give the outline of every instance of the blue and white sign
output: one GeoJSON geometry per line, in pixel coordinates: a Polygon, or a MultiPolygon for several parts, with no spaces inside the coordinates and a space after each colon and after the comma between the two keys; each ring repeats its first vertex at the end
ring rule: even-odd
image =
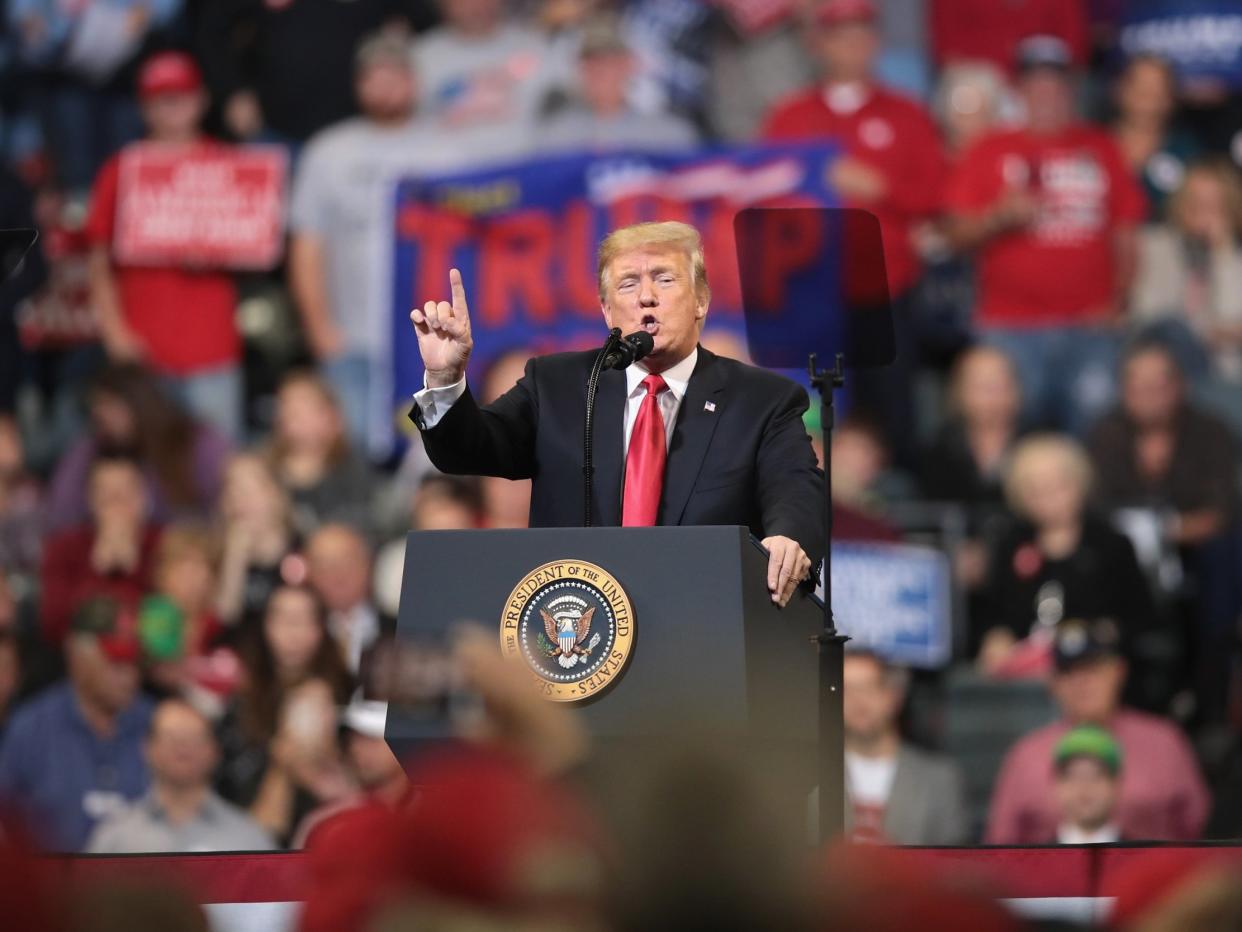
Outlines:
{"type": "Polygon", "coordinates": [[[1148,52],[1169,60],[1183,80],[1214,80],[1234,89],[1242,87],[1242,5],[1235,0],[1133,0],[1126,7],[1119,38],[1121,50],[1126,57],[1148,52]]]}
{"type": "Polygon", "coordinates": [[[851,638],[856,645],[870,648],[893,663],[923,668],[938,668],[950,661],[951,649],[950,564],[945,554],[935,549],[903,544],[840,543],[832,545],[831,570],[833,613],[837,629],[851,638]]]}

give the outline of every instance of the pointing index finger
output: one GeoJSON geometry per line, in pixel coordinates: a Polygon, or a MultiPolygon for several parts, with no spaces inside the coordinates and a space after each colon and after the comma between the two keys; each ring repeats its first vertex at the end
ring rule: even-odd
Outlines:
{"type": "Polygon", "coordinates": [[[455,268],[451,268],[449,274],[453,309],[455,313],[466,313],[467,309],[465,291],[460,271],[455,268]]]}

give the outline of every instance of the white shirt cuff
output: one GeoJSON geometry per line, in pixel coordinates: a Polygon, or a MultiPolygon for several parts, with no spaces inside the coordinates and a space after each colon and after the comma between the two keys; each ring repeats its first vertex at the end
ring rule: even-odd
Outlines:
{"type": "Polygon", "coordinates": [[[441,387],[426,387],[426,376],[424,372],[424,388],[414,394],[414,400],[420,409],[425,429],[434,428],[452,406],[466,391],[466,382],[464,378],[450,385],[441,387]]]}

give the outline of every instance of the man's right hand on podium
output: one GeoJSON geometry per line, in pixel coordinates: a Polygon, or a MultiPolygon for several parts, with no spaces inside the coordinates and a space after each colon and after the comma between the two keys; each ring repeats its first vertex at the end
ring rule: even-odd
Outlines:
{"type": "Polygon", "coordinates": [[[455,268],[450,270],[451,302],[428,300],[421,309],[416,307],[410,311],[410,318],[418,339],[419,348],[426,372],[426,387],[433,388],[451,386],[465,377],[467,363],[473,346],[469,316],[463,282],[459,270],[455,268]]]}

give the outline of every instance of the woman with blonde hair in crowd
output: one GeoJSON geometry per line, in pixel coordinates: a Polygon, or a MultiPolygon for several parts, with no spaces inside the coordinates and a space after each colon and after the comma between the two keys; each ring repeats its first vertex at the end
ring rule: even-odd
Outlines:
{"type": "Polygon", "coordinates": [[[319,375],[309,370],[297,370],[285,376],[277,390],[275,420],[272,439],[265,453],[275,475],[292,502],[295,526],[303,536],[309,536],[321,523],[336,522],[350,524],[367,534],[373,529],[372,495],[376,478],[368,462],[351,447],[347,428],[339,402],[328,383],[319,375]]]}
{"type": "Polygon", "coordinates": [[[1155,613],[1148,585],[1128,539],[1087,508],[1093,476],[1088,455],[1076,441],[1059,434],[1036,434],[1016,445],[1005,474],[1004,491],[1015,524],[991,549],[973,632],[979,647],[979,664],[986,672],[1004,674],[1018,644],[1033,635],[1043,639],[1064,618],[1113,618],[1127,640],[1154,627],[1155,613]]]}
{"type": "Polygon", "coordinates": [[[290,499],[265,459],[255,453],[234,455],[226,468],[220,508],[222,549],[217,586],[216,612],[224,624],[250,627],[258,622],[271,592],[283,581],[299,582],[305,575],[305,566],[296,554],[299,538],[294,528],[290,499]]]}

